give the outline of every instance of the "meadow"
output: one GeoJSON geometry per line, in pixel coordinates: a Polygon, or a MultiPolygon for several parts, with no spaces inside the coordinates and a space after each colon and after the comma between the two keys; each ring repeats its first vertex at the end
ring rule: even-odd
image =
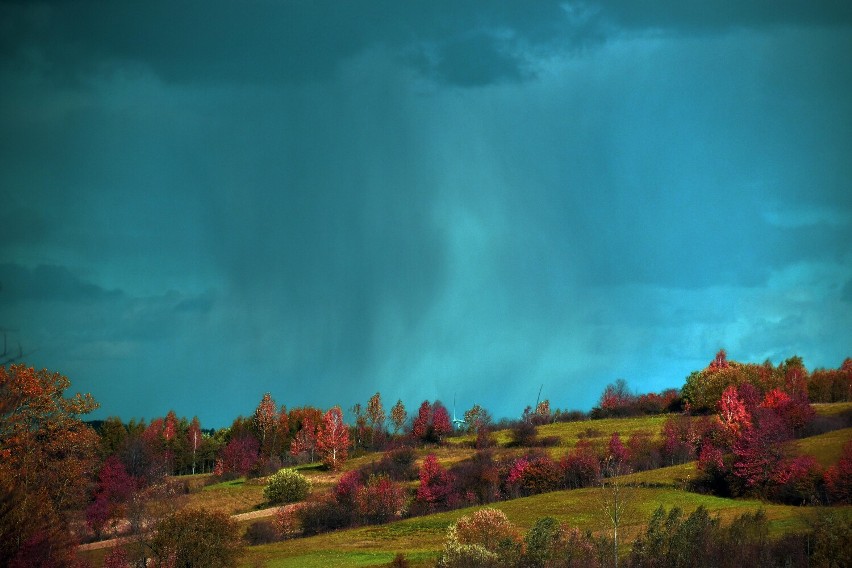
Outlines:
{"type": "MultiPolygon", "coordinates": [[[[366,526],[246,548],[239,566],[298,567],[375,567],[388,565],[398,552],[403,553],[411,566],[433,566],[441,550],[448,527],[461,517],[478,509],[474,507],[405,519],[381,525],[366,526]]],[[[725,524],[740,515],[764,509],[770,524],[770,536],[778,537],[789,532],[805,531],[821,507],[781,505],[750,499],[732,499],[686,491],[690,479],[698,474],[696,461],[627,475],[618,478],[629,488],[629,505],[622,531],[622,550],[626,552],[631,541],[643,530],[652,512],[661,505],[666,508],[677,507],[688,513],[702,505],[725,524]]],[[[600,487],[550,492],[491,504],[519,527],[528,530],[540,517],[551,516],[567,524],[595,534],[608,534],[611,528],[602,508],[600,487]]],[[[220,511],[233,515],[255,512],[261,518],[271,518],[273,511],[263,498],[263,479],[236,479],[214,483],[209,475],[183,476],[190,492],[181,499],[180,506],[220,511]]],[[[635,432],[645,432],[659,441],[662,424],[671,416],[658,415],[628,418],[614,418],[542,425],[538,429],[538,438],[557,438],[559,442],[545,449],[553,458],[561,457],[581,439],[603,444],[615,431],[625,439],[635,432]]],[[[844,428],[788,442],[787,452],[794,455],[811,454],[824,466],[837,462],[844,444],[852,440],[852,428],[844,428]]],[[[341,474],[378,460],[382,454],[370,452],[355,456],[345,463],[341,471],[333,474],[316,464],[299,467],[301,472],[314,482],[314,495],[329,492],[341,474]]],[[[443,465],[448,466],[470,457],[474,453],[472,436],[462,435],[450,438],[443,446],[416,449],[418,466],[427,454],[434,454],[443,465]]],[[[494,432],[496,456],[515,456],[528,452],[530,448],[510,447],[511,436],[508,430],[494,432]]],[[[817,415],[823,417],[841,416],[852,411],[852,403],[814,405],[817,415]]],[[[102,565],[105,550],[92,550],[82,554],[95,566],[102,565]]],[[[852,506],[832,507],[846,517],[852,517],[852,506]]],[[[240,520],[243,531],[257,518],[240,520]]]]}

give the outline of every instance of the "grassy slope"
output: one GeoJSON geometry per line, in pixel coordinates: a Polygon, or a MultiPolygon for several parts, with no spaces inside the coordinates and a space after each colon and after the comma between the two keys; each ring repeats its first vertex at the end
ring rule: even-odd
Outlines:
{"type": "MultiPolygon", "coordinates": [[[[250,548],[241,565],[250,566],[261,564],[272,568],[333,566],[348,567],[380,566],[388,564],[396,552],[403,551],[413,566],[432,566],[441,549],[447,527],[461,516],[476,509],[463,509],[384,525],[354,529],[264,546],[250,548]]],[[[770,521],[772,533],[778,535],[789,531],[806,529],[808,520],[819,509],[769,504],[754,500],[735,500],[686,492],[679,489],[688,478],[697,474],[695,462],[625,476],[628,483],[651,485],[634,489],[633,513],[625,532],[628,540],[632,539],[659,505],[682,508],[687,514],[702,504],[727,523],[737,516],[763,507],[770,521]]],[[[512,521],[524,529],[529,528],[539,517],[552,516],[571,525],[597,532],[609,530],[599,505],[598,488],[551,493],[494,504],[496,508],[503,510],[512,521]]],[[[573,446],[580,437],[606,441],[614,431],[626,439],[632,432],[644,430],[658,438],[662,424],[669,416],[652,416],[635,418],[599,420],[547,425],[539,428],[539,436],[558,436],[561,444],[550,451],[559,456],[573,446]]],[[[824,466],[835,462],[844,443],[852,438],[852,427],[797,441],[791,447],[792,452],[813,454],[824,466]]],[[[473,440],[466,437],[452,439],[450,447],[432,451],[445,463],[452,463],[469,455],[470,450],[463,451],[457,446],[473,440]]],[[[817,405],[818,415],[835,415],[852,409],[852,404],[817,405]]],[[[509,432],[496,432],[497,443],[508,443],[509,432]]],[[[852,516],[852,507],[843,507],[844,514],[852,516]]],[[[371,457],[367,456],[358,461],[370,462],[371,457]]]]}
{"type": "MultiPolygon", "coordinates": [[[[472,508],[405,520],[381,526],[366,527],[248,549],[241,566],[267,565],[271,567],[306,566],[379,566],[389,563],[396,551],[404,551],[413,565],[431,566],[441,548],[447,527],[472,508]]],[[[668,507],[677,505],[689,512],[702,503],[726,520],[761,506],[757,501],[732,500],[694,494],[680,491],[684,481],[696,474],[695,462],[634,474],[626,478],[629,482],[648,486],[635,491],[636,530],[660,503],[668,507]]],[[[538,518],[549,514],[584,529],[598,531],[606,529],[593,489],[552,493],[495,504],[521,527],[528,528],[538,518]]],[[[581,437],[603,444],[617,431],[625,441],[635,431],[646,431],[658,440],[662,425],[669,415],[552,424],[539,427],[539,437],[557,436],[560,444],[548,450],[553,457],[560,457],[574,446],[581,437]]],[[[188,496],[187,505],[238,513],[263,508],[262,481],[235,480],[209,486],[188,496]]],[[[852,438],[852,428],[795,441],[792,451],[813,454],[824,466],[836,462],[844,443],[852,438]]],[[[765,505],[775,533],[804,528],[806,517],[814,512],[811,508],[765,505]]],[[[472,451],[468,446],[473,440],[472,435],[450,438],[446,447],[418,450],[419,460],[433,452],[445,466],[469,457],[472,451]]],[[[314,481],[315,492],[324,492],[333,485],[335,476],[311,466],[299,468],[314,481]]],[[[852,403],[814,405],[818,415],[830,416],[852,411],[852,403]]],[[[347,461],[344,472],[380,459],[379,454],[367,454],[347,461]]],[[[500,448],[496,450],[497,456],[525,453],[527,448],[500,448]]],[[[494,434],[499,445],[506,445],[510,440],[508,431],[499,431],[494,434]]],[[[91,557],[94,567],[102,564],[91,557]]],[[[852,508],[845,508],[846,512],[852,516],[852,508]]]]}
{"type": "MultiPolygon", "coordinates": [[[[380,526],[366,527],[257,547],[251,547],[240,565],[251,566],[261,564],[271,568],[329,566],[349,567],[362,566],[380,566],[389,562],[397,551],[404,551],[409,560],[421,565],[431,565],[441,549],[447,527],[459,517],[475,509],[465,509],[410,519],[380,526]]],[[[626,522],[623,534],[631,540],[658,506],[672,507],[677,506],[689,513],[701,504],[720,516],[723,522],[728,522],[738,515],[764,507],[770,520],[772,533],[777,534],[807,528],[807,519],[815,513],[815,508],[771,505],[752,500],[734,500],[685,492],[672,488],[638,488],[633,490],[631,518],[626,522]]],[[[528,529],[539,517],[552,516],[571,525],[597,532],[610,530],[599,506],[599,488],[558,492],[498,503],[493,506],[504,511],[511,520],[523,529],[528,529]]],[[[852,515],[852,507],[844,507],[845,514],[852,515]]]]}

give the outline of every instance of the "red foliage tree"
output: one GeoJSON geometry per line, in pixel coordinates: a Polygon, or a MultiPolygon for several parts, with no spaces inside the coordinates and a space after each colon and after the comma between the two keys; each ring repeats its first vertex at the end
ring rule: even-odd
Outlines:
{"type": "Polygon", "coordinates": [[[682,416],[667,419],[662,428],[663,439],[662,454],[662,458],[667,465],[673,465],[687,462],[695,458],[696,454],[696,448],[699,441],[692,426],[692,420],[688,417],[682,416]]]}
{"type": "Polygon", "coordinates": [[[338,470],[347,458],[349,439],[348,427],[343,420],[342,412],[339,406],[335,406],[327,411],[323,418],[323,424],[317,437],[317,447],[324,463],[332,470],[338,470]]]}
{"type": "Polygon", "coordinates": [[[745,403],[739,394],[738,388],[734,386],[729,386],[723,392],[718,404],[718,415],[719,419],[732,440],[737,438],[743,430],[751,427],[751,414],[747,409],[745,403]]]}
{"type": "Polygon", "coordinates": [[[630,457],[630,453],[627,447],[623,443],[618,432],[614,432],[610,438],[608,445],[608,461],[614,465],[617,469],[622,469],[629,464],[630,457]]]}
{"type": "Polygon", "coordinates": [[[438,401],[431,405],[428,401],[423,401],[413,422],[412,429],[412,434],[417,438],[424,442],[439,443],[444,437],[452,432],[452,423],[447,409],[438,401]]]}
{"type": "Polygon", "coordinates": [[[537,494],[558,489],[563,483],[563,474],[559,467],[548,455],[534,455],[518,458],[513,462],[506,479],[508,492],[526,496],[537,494]]]}
{"type": "Polygon", "coordinates": [[[453,503],[454,480],[452,475],[441,466],[434,454],[429,454],[425,459],[419,471],[420,482],[416,494],[416,500],[431,512],[451,507],[453,503]]]}
{"type": "Polygon", "coordinates": [[[357,512],[369,523],[382,523],[401,516],[404,511],[405,501],[405,490],[401,485],[391,480],[387,475],[371,475],[364,486],[359,489],[356,496],[357,512]]]}
{"type": "Polygon", "coordinates": [[[594,450],[591,443],[587,440],[579,440],[576,445],[574,451],[566,455],[560,462],[563,478],[563,486],[569,489],[573,489],[587,487],[594,485],[599,481],[601,475],[600,466],[600,461],[594,450]]]}
{"type": "Polygon", "coordinates": [[[86,508],[86,519],[88,525],[98,536],[109,521],[122,515],[125,504],[132,494],[136,487],[135,481],[127,472],[121,461],[116,456],[110,456],[101,467],[98,478],[98,484],[94,501],[86,508]]]}
{"type": "Polygon", "coordinates": [[[844,445],[842,454],[837,464],[830,466],[826,471],[824,475],[827,496],[831,504],[852,504],[852,440],[844,445]]]}
{"type": "Polygon", "coordinates": [[[823,471],[816,458],[810,455],[800,455],[782,462],[774,473],[772,493],[774,500],[796,505],[802,505],[818,502],[820,498],[819,494],[820,486],[823,476],[823,471]]]}
{"type": "Polygon", "coordinates": [[[433,406],[432,428],[434,437],[435,437],[439,443],[444,437],[452,433],[452,424],[450,416],[446,408],[440,402],[436,401],[433,406]]]}
{"type": "Polygon", "coordinates": [[[232,438],[221,452],[219,458],[216,463],[215,474],[220,475],[227,473],[231,473],[241,476],[247,476],[258,461],[259,444],[256,438],[248,434],[243,434],[232,438]]]}
{"type": "Polygon", "coordinates": [[[782,447],[782,443],[791,438],[791,433],[778,415],[768,409],[759,409],[756,413],[753,425],[744,429],[734,441],[732,449],[734,456],[732,474],[745,485],[745,492],[755,492],[759,494],[763,494],[769,483],[773,479],[784,456],[782,447]]]}
{"type": "Polygon", "coordinates": [[[428,400],[424,400],[418,409],[418,413],[413,422],[412,427],[412,433],[415,438],[426,439],[428,432],[432,411],[431,406],[428,400]]]}

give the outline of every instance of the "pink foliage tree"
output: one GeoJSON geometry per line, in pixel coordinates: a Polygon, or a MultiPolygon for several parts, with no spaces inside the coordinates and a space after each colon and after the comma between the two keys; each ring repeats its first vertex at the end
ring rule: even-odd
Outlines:
{"type": "Polygon", "coordinates": [[[441,466],[434,454],[429,454],[424,460],[419,472],[420,483],[417,490],[416,497],[417,502],[425,505],[428,510],[433,511],[451,507],[453,503],[454,480],[452,475],[441,466]]]}

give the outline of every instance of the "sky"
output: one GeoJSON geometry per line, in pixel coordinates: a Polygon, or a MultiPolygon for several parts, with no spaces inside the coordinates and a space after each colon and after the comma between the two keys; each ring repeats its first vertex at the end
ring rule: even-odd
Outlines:
{"type": "Polygon", "coordinates": [[[589,2],[352,1],[282,2],[0,2],[0,318],[10,352],[22,348],[26,363],[67,374],[75,391],[91,392],[102,405],[91,417],[152,418],[171,410],[217,428],[252,412],[267,390],[279,404],[351,407],[379,390],[387,408],[400,398],[412,412],[426,398],[463,410],[478,402],[497,417],[516,417],[539,396],[559,408],[589,410],[606,385],[622,377],[636,393],[681,386],[689,372],[705,367],[721,347],[736,361],[777,363],[798,354],[809,368],[839,366],[852,350],[852,3],[840,1],[763,1],[710,4],[686,0],[589,2]]]}

